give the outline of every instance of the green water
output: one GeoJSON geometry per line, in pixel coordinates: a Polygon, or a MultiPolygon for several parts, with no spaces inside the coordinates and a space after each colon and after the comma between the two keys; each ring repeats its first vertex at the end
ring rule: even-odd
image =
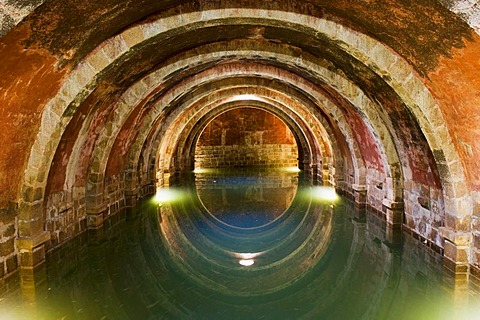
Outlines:
{"type": "Polygon", "coordinates": [[[244,172],[224,174],[215,172],[196,175],[195,183],[171,187],[167,197],[158,197],[160,204],[150,199],[142,203],[134,212],[108,220],[104,229],[87,233],[49,255],[46,264],[34,272],[23,271],[16,277],[10,278],[0,289],[0,319],[480,319],[480,301],[474,285],[456,281],[443,267],[442,258],[406,234],[400,243],[389,243],[384,222],[373,214],[358,212],[347,198],[323,198],[329,192],[298,181],[297,174],[282,172],[252,174],[244,172]]]}

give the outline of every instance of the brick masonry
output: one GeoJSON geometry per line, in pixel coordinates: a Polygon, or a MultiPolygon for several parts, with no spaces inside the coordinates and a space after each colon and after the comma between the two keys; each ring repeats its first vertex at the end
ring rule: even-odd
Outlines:
{"type": "Polygon", "coordinates": [[[298,166],[298,149],[291,132],[283,122],[271,113],[262,110],[251,108],[239,108],[223,113],[208,123],[199,139],[195,151],[195,167],[200,168],[231,167],[259,166],[280,167],[298,166]]]}
{"type": "MultiPolygon", "coordinates": [[[[404,226],[435,245],[447,246],[446,257],[455,263],[480,266],[480,195],[478,75],[470,70],[479,70],[478,2],[465,0],[419,1],[412,4],[394,0],[373,5],[368,1],[326,1],[306,4],[294,1],[265,2],[224,0],[213,2],[175,4],[153,1],[141,8],[125,5],[119,12],[114,0],[91,5],[90,1],[75,6],[71,0],[55,3],[39,1],[10,1],[0,4],[0,99],[2,123],[0,161],[0,277],[11,273],[18,265],[17,253],[30,251],[27,261],[43,256],[43,244],[53,247],[68,240],[86,228],[102,225],[104,219],[134,200],[135,194],[152,192],[156,182],[168,177],[170,168],[161,167],[155,141],[165,132],[171,134],[164,150],[169,156],[180,138],[175,135],[175,129],[197,117],[200,111],[217,99],[220,108],[222,92],[260,95],[267,105],[283,111],[287,118],[303,119],[306,125],[297,130],[305,136],[321,134],[324,138],[311,145],[315,159],[303,159],[308,165],[323,166],[323,174],[360,202],[385,211],[400,207],[404,210],[404,226]],[[162,118],[177,115],[178,126],[163,129],[162,118]],[[246,77],[263,79],[262,83],[247,82],[246,77]],[[269,91],[259,93],[256,86],[269,87],[269,91]],[[180,111],[195,105],[188,113],[180,111]],[[391,19],[392,14],[403,18],[391,19]]],[[[258,131],[244,141],[261,141],[258,131]]],[[[270,146],[286,146],[282,142],[270,146]]]]}

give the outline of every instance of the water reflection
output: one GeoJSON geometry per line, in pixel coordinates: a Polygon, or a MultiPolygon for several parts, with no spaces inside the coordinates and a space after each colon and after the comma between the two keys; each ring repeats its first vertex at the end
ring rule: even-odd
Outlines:
{"type": "Polygon", "coordinates": [[[171,188],[182,194],[181,200],[154,205],[149,200],[138,207],[135,215],[108,221],[104,229],[89,233],[50,255],[46,264],[40,271],[24,270],[18,278],[10,278],[0,289],[0,319],[192,319],[470,319],[474,319],[479,309],[479,298],[471,283],[455,284],[455,279],[443,270],[441,257],[425,250],[415,239],[406,236],[401,246],[391,246],[384,222],[374,215],[359,215],[348,200],[342,198],[332,206],[327,202],[315,199],[312,187],[288,173],[278,180],[294,182],[287,187],[282,185],[278,194],[291,195],[288,206],[281,202],[268,219],[253,223],[251,218],[247,225],[235,220],[220,219],[215,201],[219,199],[217,189],[211,185],[198,183],[213,176],[196,176],[197,184],[171,188]]]}
{"type": "Polygon", "coordinates": [[[195,175],[196,191],[199,199],[207,211],[215,218],[228,225],[243,228],[255,228],[272,222],[282,215],[290,206],[297,190],[298,180],[298,173],[287,171],[280,173],[278,171],[258,172],[254,175],[247,171],[238,169],[223,172],[215,171],[202,171],[195,175]]]}

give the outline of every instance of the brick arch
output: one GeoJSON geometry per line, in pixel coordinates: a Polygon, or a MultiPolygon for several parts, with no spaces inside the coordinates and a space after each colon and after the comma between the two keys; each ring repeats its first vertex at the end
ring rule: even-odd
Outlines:
{"type": "MultiPolygon", "coordinates": [[[[39,0],[28,3],[7,3],[2,5],[0,12],[0,20],[2,23],[0,26],[0,36],[7,34],[12,29],[26,19],[33,13],[34,13],[36,8],[41,7],[46,0],[39,0]]],[[[477,17],[478,11],[474,3],[465,3],[465,1],[459,0],[453,0],[451,1],[438,1],[440,5],[444,6],[450,11],[456,14],[470,26],[474,29],[476,33],[480,34],[480,22],[477,17]]]]}
{"type": "MultiPolygon", "coordinates": [[[[189,92],[198,85],[194,82],[191,83],[193,84],[187,85],[183,83],[176,88],[172,88],[172,92],[174,92],[170,98],[165,95],[156,103],[158,107],[156,113],[160,114],[165,106],[170,105],[171,101],[178,100],[177,94],[189,92]]],[[[222,79],[223,76],[231,73],[237,76],[240,72],[240,70],[233,68],[229,68],[228,70],[214,69],[208,71],[207,75],[212,75],[213,79],[222,79]]],[[[138,155],[136,156],[132,156],[128,162],[134,164],[135,164],[138,158],[139,150],[144,149],[143,143],[144,139],[139,139],[140,143],[137,144],[137,147],[133,147],[131,148],[138,151],[131,153],[138,155]]],[[[143,128],[138,131],[143,132],[145,136],[148,135],[148,131],[146,128],[154,127],[153,123],[154,119],[152,116],[148,116],[148,121],[143,124],[143,128]]],[[[280,76],[274,72],[269,75],[266,74],[263,76],[276,77],[280,76]]],[[[263,72],[256,75],[258,76],[262,76],[263,72]]],[[[315,112],[314,108],[311,108],[312,112],[315,112]]],[[[144,156],[144,160],[148,158],[148,156],[144,156]]],[[[264,68],[264,66],[259,66],[259,68],[264,68]]],[[[134,166],[128,170],[133,170],[134,166]]],[[[145,163],[144,165],[146,166],[149,164],[145,163]]],[[[249,73],[248,70],[244,73],[249,73]]]]}
{"type": "MultiPolygon", "coordinates": [[[[99,73],[126,54],[128,49],[167,30],[179,28],[187,25],[192,28],[206,22],[207,17],[211,23],[223,24],[235,19],[261,19],[261,23],[270,23],[274,25],[287,25],[292,28],[302,25],[302,29],[312,33],[320,33],[330,39],[334,40],[354,58],[367,65],[379,75],[389,75],[382,78],[395,91],[418,122],[438,165],[443,167],[441,178],[446,200],[446,209],[450,215],[471,215],[470,196],[464,196],[459,202],[452,198],[463,194],[452,182],[465,176],[459,157],[451,142],[451,138],[445,127],[435,127],[431,124],[443,117],[431,94],[406,63],[387,48],[366,35],[359,34],[334,22],[309,16],[272,10],[224,9],[224,10],[208,10],[204,16],[193,13],[187,13],[137,25],[110,39],[75,69],[68,77],[58,95],[49,102],[43,114],[41,128],[31,152],[23,181],[24,186],[21,194],[20,209],[22,213],[22,224],[32,218],[37,219],[36,210],[37,203],[33,203],[30,196],[25,196],[31,188],[44,193],[46,183],[42,177],[45,175],[44,168],[49,168],[68,120],[68,113],[75,110],[77,105],[87,96],[99,73]],[[128,44],[123,40],[134,33],[142,34],[139,38],[128,44]]],[[[352,105],[359,106],[368,98],[361,96],[351,98],[352,105]]],[[[28,232],[21,231],[22,235],[29,236],[28,232]]],[[[335,88],[341,91],[346,88],[335,88]]],[[[333,88],[337,82],[333,80],[333,88]]],[[[312,69],[316,66],[306,66],[312,69]]]]}
{"type": "MultiPolygon", "coordinates": [[[[300,147],[307,156],[303,165],[307,169],[311,166],[318,166],[322,162],[319,143],[325,135],[317,131],[321,127],[317,124],[318,129],[312,132],[313,128],[306,125],[304,120],[299,114],[298,107],[293,108],[284,104],[279,98],[281,94],[265,88],[241,87],[234,87],[214,92],[205,91],[202,96],[192,101],[184,101],[185,107],[179,108],[183,111],[166,119],[160,127],[166,130],[158,130],[153,141],[158,143],[148,148],[155,151],[156,161],[158,165],[156,171],[169,175],[171,171],[176,169],[174,159],[184,150],[182,146],[189,138],[191,130],[194,135],[206,125],[207,120],[222,112],[232,108],[232,104],[259,103],[266,109],[284,121],[290,124],[290,128],[300,139],[300,147]],[[250,95],[257,97],[247,100],[236,100],[235,95],[243,96],[250,95]],[[274,99],[268,99],[273,95],[274,99]]],[[[179,162],[189,167],[191,158],[180,159],[179,162]]],[[[310,116],[310,123],[319,122],[310,116]]],[[[164,184],[161,179],[159,185],[164,184]]]]}
{"type": "MultiPolygon", "coordinates": [[[[338,123],[339,122],[343,132],[345,131],[348,126],[344,125],[345,121],[342,114],[335,105],[326,98],[325,98],[321,92],[315,92],[314,88],[308,85],[301,85],[301,80],[297,77],[291,75],[289,81],[302,90],[309,93],[318,106],[328,106],[327,111],[336,117],[338,123]]],[[[360,187],[365,185],[364,179],[366,173],[361,173],[363,165],[359,165],[355,171],[359,175],[355,177],[355,184],[360,187]]],[[[280,75],[273,70],[271,73],[266,73],[260,70],[268,67],[262,66],[256,66],[255,71],[257,76],[274,77],[279,77],[280,75]]],[[[196,86],[195,85],[184,87],[183,85],[179,87],[178,92],[189,91],[196,86]]],[[[243,71],[233,68],[232,67],[232,72],[236,74],[251,73],[247,71],[243,71]]],[[[379,143],[379,145],[387,144],[393,147],[393,143],[386,140],[389,137],[384,135],[383,139],[388,142],[379,143]]],[[[164,106],[169,105],[169,100],[160,100],[157,104],[164,106]]],[[[393,194],[400,194],[401,196],[402,189],[394,189],[392,186],[393,194]]],[[[220,71],[214,71],[215,78],[220,78],[222,74],[220,71]]],[[[149,121],[143,125],[147,128],[153,126],[149,121]]],[[[371,110],[375,110],[374,109],[372,104],[367,104],[366,107],[370,107],[371,110]]],[[[128,162],[135,163],[135,156],[128,162]]],[[[351,146],[350,146],[352,150],[358,149],[358,147],[351,146]]],[[[350,135],[351,139],[347,139],[354,142],[353,135],[350,135]]],[[[357,92],[354,91],[352,95],[356,97],[357,92]]],[[[390,163],[398,161],[394,159],[389,161],[390,163]]],[[[205,59],[205,55],[200,58],[205,59]]],[[[387,132],[384,128],[382,132],[387,132]]],[[[347,87],[348,83],[343,86],[347,87]]],[[[311,112],[315,112],[313,108],[311,112]]],[[[365,96],[365,101],[368,101],[365,96]]],[[[278,60],[282,60],[277,57],[278,60]]],[[[251,72],[254,72],[253,68],[251,72]]],[[[350,85],[350,90],[352,90],[350,85]]]]}
{"type": "MultiPolygon", "coordinates": [[[[232,95],[236,93],[251,94],[261,94],[267,97],[271,95],[269,88],[265,88],[261,93],[258,89],[261,84],[253,82],[249,85],[256,88],[257,91],[254,91],[255,89],[246,89],[243,91],[233,88],[231,93],[227,93],[222,97],[226,99],[232,95]]],[[[311,102],[309,103],[306,101],[302,101],[302,105],[308,104],[310,106],[308,110],[307,115],[313,114],[313,115],[317,113],[317,119],[319,119],[323,126],[329,128],[331,125],[327,123],[323,117],[318,114],[318,109],[316,104],[311,102]],[[317,108],[317,111],[314,109],[317,108]]],[[[162,124],[153,125],[150,123],[146,123],[143,125],[147,128],[163,128],[165,130],[171,126],[168,122],[162,122],[162,124]]],[[[157,142],[160,141],[161,137],[165,135],[165,131],[160,131],[154,135],[152,135],[151,141],[157,142]]],[[[145,147],[142,139],[138,141],[142,141],[137,145],[143,147],[143,150],[156,150],[159,148],[156,146],[151,146],[145,147]]],[[[355,168],[363,167],[363,163],[361,157],[358,153],[354,156],[356,157],[355,164],[359,161],[362,162],[355,168]]],[[[135,164],[136,160],[134,160],[139,158],[139,153],[137,152],[135,156],[132,157],[129,163],[135,164]]],[[[211,96],[215,90],[211,90],[213,92],[207,91],[201,95],[205,96],[211,96]]],[[[333,133],[330,131],[328,132],[324,132],[323,135],[332,137],[333,133]]],[[[283,104],[292,105],[293,103],[287,100],[283,104]]],[[[295,112],[299,112],[298,111],[300,107],[294,107],[295,112]]],[[[165,167],[165,171],[169,171],[169,167],[167,164],[165,167]]],[[[166,151],[165,150],[158,152],[163,155],[166,151]]],[[[221,77],[221,73],[216,72],[217,76],[221,77]]],[[[199,99],[199,93],[194,95],[199,99]]],[[[164,101],[159,103],[164,104],[169,102],[164,101]]],[[[290,97],[293,92],[289,92],[288,96],[290,97]]],[[[149,156],[145,154],[144,159],[148,158],[149,156]]],[[[172,145],[172,143],[167,143],[166,146],[172,145]]],[[[132,150],[141,149],[133,147],[132,150]]],[[[187,101],[185,105],[192,103],[187,101]]],[[[353,143],[354,139],[350,139],[351,143],[353,143]]],[[[351,150],[357,150],[358,152],[358,148],[354,148],[351,150]]],[[[177,130],[171,129],[174,133],[177,130]]],[[[278,95],[275,99],[279,99],[278,95]]],[[[287,95],[283,94],[285,98],[287,95]]],[[[176,118],[173,116],[172,120],[176,118]]],[[[150,161],[151,164],[154,161],[150,161]]],[[[333,148],[334,150],[337,148],[333,148]]]]}
{"type": "Polygon", "coordinates": [[[296,115],[292,113],[288,114],[283,105],[272,99],[270,101],[264,97],[253,97],[249,100],[225,100],[212,103],[211,106],[207,106],[207,114],[203,113],[199,115],[199,119],[192,119],[187,125],[176,143],[177,147],[175,152],[170,155],[174,159],[173,170],[177,170],[176,166],[193,169],[194,163],[194,159],[195,147],[202,132],[209,123],[216,117],[225,112],[240,108],[245,108],[245,104],[250,108],[256,108],[263,110],[272,114],[281,120],[292,132],[297,142],[298,152],[298,167],[303,170],[308,171],[315,171],[317,167],[321,167],[325,153],[324,142],[325,137],[321,136],[318,132],[314,132],[296,115]]]}

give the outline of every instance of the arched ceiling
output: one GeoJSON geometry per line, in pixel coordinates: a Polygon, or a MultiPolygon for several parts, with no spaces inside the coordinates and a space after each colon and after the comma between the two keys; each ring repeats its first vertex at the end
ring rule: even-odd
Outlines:
{"type": "MultiPolygon", "coordinates": [[[[210,96],[209,106],[234,86],[231,81],[245,82],[243,88],[248,87],[248,79],[259,78],[259,84],[270,89],[273,100],[289,94],[294,101],[317,106],[323,122],[319,132],[329,132],[328,142],[341,141],[342,152],[357,168],[354,184],[360,189],[365,183],[359,162],[385,169],[393,193],[386,196],[392,203],[402,198],[403,183],[411,181],[442,190],[446,203],[445,211],[460,221],[478,211],[480,186],[479,142],[480,136],[480,75],[472,71],[480,68],[477,6],[458,1],[262,1],[120,1],[7,1],[0,5],[0,89],[1,116],[3,127],[0,136],[4,144],[0,153],[0,207],[5,208],[20,203],[23,221],[32,220],[34,208],[53,192],[101,193],[104,179],[109,178],[107,167],[114,162],[118,169],[111,174],[136,169],[141,155],[156,156],[156,152],[146,149],[159,145],[150,141],[164,130],[162,121],[172,115],[195,117],[183,109],[181,101],[197,101],[207,92],[210,96]]],[[[34,234],[42,225],[25,221],[24,235],[34,234]]]]}

